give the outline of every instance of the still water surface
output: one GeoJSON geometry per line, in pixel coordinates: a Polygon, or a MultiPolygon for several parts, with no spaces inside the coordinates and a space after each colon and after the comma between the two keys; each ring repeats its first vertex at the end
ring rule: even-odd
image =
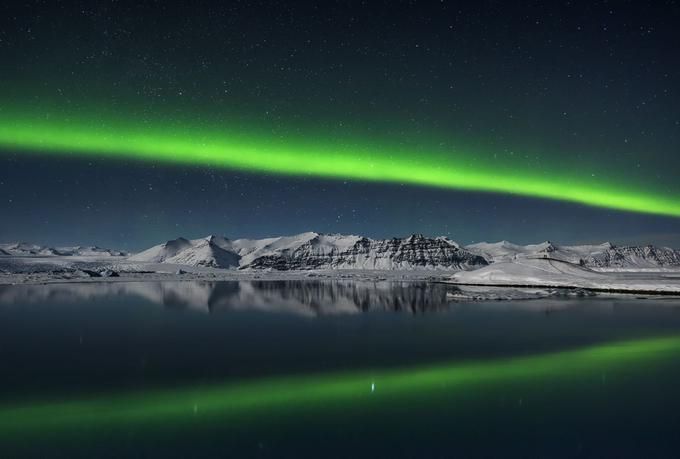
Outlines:
{"type": "Polygon", "coordinates": [[[680,299],[600,298],[481,302],[448,302],[449,285],[409,282],[297,281],[255,282],[135,282],[0,286],[0,457],[629,457],[678,457],[680,444],[680,299]]]}

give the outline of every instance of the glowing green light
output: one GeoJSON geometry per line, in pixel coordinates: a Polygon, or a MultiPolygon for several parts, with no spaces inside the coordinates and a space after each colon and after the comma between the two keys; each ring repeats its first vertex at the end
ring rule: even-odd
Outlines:
{"type": "Polygon", "coordinates": [[[675,358],[680,350],[680,337],[670,337],[607,344],[576,350],[533,356],[490,361],[483,360],[405,369],[367,372],[278,377],[207,387],[191,387],[118,395],[105,395],[98,398],[52,402],[25,402],[11,406],[0,407],[0,435],[30,435],[39,431],[91,427],[105,427],[149,422],[162,423],[180,421],[190,416],[217,416],[238,420],[247,415],[264,415],[268,414],[293,415],[301,409],[337,402],[358,405],[367,403],[378,398],[388,399],[444,390],[460,394],[473,391],[482,385],[499,385],[503,387],[512,382],[546,383],[550,380],[575,377],[590,377],[618,367],[628,367],[635,362],[638,368],[644,362],[661,355],[675,358]]]}
{"type": "Polygon", "coordinates": [[[574,202],[598,207],[680,217],[680,199],[667,193],[636,188],[624,183],[560,172],[550,173],[516,165],[501,165],[485,160],[477,160],[473,154],[454,151],[447,154],[409,150],[405,147],[383,146],[368,142],[350,144],[333,138],[323,141],[270,134],[257,134],[154,122],[142,124],[68,116],[46,118],[24,113],[15,113],[10,109],[0,114],[0,148],[15,151],[121,158],[213,166],[241,170],[287,175],[411,184],[466,190],[504,193],[574,202]]]}

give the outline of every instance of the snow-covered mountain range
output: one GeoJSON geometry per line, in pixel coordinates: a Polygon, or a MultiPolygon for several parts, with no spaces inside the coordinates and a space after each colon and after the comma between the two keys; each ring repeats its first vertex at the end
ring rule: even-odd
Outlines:
{"type": "Polygon", "coordinates": [[[649,245],[639,246],[618,246],[608,243],[593,245],[574,245],[568,246],[556,245],[548,241],[539,244],[527,245],[518,245],[505,241],[494,243],[481,243],[469,245],[465,248],[473,253],[483,256],[489,263],[510,261],[525,258],[547,257],[579,264],[591,268],[648,269],[663,267],[680,267],[680,250],[649,245]]]}
{"type": "Polygon", "coordinates": [[[193,240],[179,238],[151,248],[128,258],[134,262],[166,263],[223,268],[293,270],[318,269],[443,269],[466,270],[478,268],[489,264],[482,256],[474,254],[444,237],[429,238],[416,234],[403,239],[394,239],[375,240],[360,236],[349,235],[323,234],[309,232],[292,236],[258,239],[242,239],[230,240],[223,237],[214,236],[193,240]]]}
{"type": "Polygon", "coordinates": [[[52,247],[21,242],[19,243],[0,244],[0,256],[72,256],[95,257],[111,257],[115,256],[119,257],[128,256],[126,252],[94,246],[88,246],[52,247]]]}
{"type": "Polygon", "coordinates": [[[376,239],[353,235],[324,234],[309,232],[298,235],[260,239],[229,239],[215,235],[193,240],[179,238],[151,248],[130,257],[130,261],[227,268],[289,270],[330,269],[380,269],[394,270],[425,269],[474,270],[492,263],[528,258],[545,257],[567,261],[591,268],[620,269],[631,269],[680,268],[680,250],[651,246],[618,246],[608,243],[596,245],[556,245],[547,241],[539,244],[517,245],[505,241],[494,243],[478,243],[463,247],[445,237],[428,238],[417,233],[406,238],[376,239]]]}
{"type": "Polygon", "coordinates": [[[155,263],[229,269],[268,269],[281,271],[323,269],[410,270],[439,270],[468,271],[482,268],[490,264],[536,258],[548,258],[571,262],[587,268],[611,270],[652,270],[662,268],[680,268],[680,250],[649,245],[639,246],[614,245],[610,243],[591,245],[557,245],[547,241],[539,244],[519,245],[504,241],[493,243],[485,242],[462,246],[445,237],[428,238],[417,233],[405,238],[375,239],[354,235],[322,234],[314,232],[261,239],[229,239],[215,235],[191,240],[180,237],[130,256],[121,251],[96,247],[51,247],[26,243],[0,244],[0,257],[63,257],[106,258],[135,263],[155,263]]]}

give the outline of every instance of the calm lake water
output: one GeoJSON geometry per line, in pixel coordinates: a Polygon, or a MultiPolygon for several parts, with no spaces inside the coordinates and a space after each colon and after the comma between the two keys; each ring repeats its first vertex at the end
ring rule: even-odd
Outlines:
{"type": "Polygon", "coordinates": [[[256,282],[138,282],[0,286],[0,457],[595,457],[678,457],[680,453],[680,300],[623,297],[482,302],[448,302],[449,285],[412,282],[298,281],[260,281],[256,282]]]}

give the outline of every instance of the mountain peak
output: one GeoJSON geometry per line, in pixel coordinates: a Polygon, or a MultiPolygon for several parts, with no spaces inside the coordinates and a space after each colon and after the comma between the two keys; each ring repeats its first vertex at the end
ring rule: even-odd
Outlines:
{"type": "Polygon", "coordinates": [[[229,239],[223,236],[222,236],[211,234],[201,239],[211,244],[223,245],[228,243],[229,239]]]}
{"type": "Polygon", "coordinates": [[[191,243],[186,239],[182,237],[178,237],[177,239],[171,240],[166,241],[162,246],[166,248],[169,248],[183,246],[184,246],[191,243]]]}

